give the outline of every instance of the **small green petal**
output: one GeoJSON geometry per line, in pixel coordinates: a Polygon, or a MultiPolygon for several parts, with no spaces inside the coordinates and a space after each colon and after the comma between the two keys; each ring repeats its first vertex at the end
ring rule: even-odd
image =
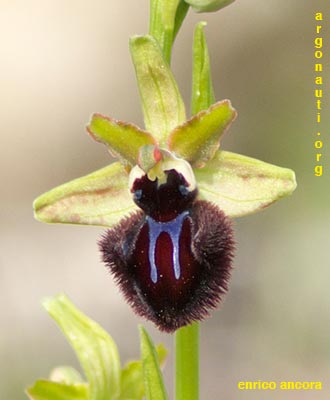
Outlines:
{"type": "Polygon", "coordinates": [[[185,107],[175,80],[171,71],[167,63],[162,56],[162,52],[156,40],[150,35],[144,36],[135,36],[130,39],[130,48],[136,73],[143,111],[146,129],[156,138],[160,146],[165,144],[167,135],[178,125],[185,121],[185,107]]]}
{"type": "Polygon", "coordinates": [[[77,309],[65,295],[61,295],[46,300],[42,303],[50,315],[57,323],[60,328],[75,351],[89,383],[89,400],[104,400],[115,399],[119,396],[120,388],[120,363],[118,351],[116,345],[113,340],[100,326],[77,309]]]}
{"type": "Polygon", "coordinates": [[[125,123],[125,122],[106,117],[96,113],[92,117],[91,121],[87,127],[87,130],[92,137],[97,141],[107,145],[114,155],[118,155],[132,165],[136,165],[138,160],[139,148],[145,145],[151,145],[157,143],[150,133],[144,131],[132,124],[125,123]]]}
{"type": "Polygon", "coordinates": [[[154,345],[150,337],[144,328],[140,325],[140,335],[141,351],[143,370],[144,381],[146,398],[148,400],[167,400],[168,398],[165,388],[162,375],[159,364],[158,359],[154,345]]]}
{"type": "Polygon", "coordinates": [[[239,217],[256,212],[268,206],[281,198],[289,195],[295,190],[296,186],[295,174],[292,170],[269,164],[252,158],[229,152],[222,151],[218,151],[213,159],[209,161],[203,169],[194,169],[199,191],[199,197],[214,203],[220,207],[229,217],[239,217]]]}
{"type": "Polygon", "coordinates": [[[184,0],[197,12],[211,12],[216,11],[232,3],[235,0],[184,0]]]}
{"type": "Polygon", "coordinates": [[[193,55],[193,66],[192,89],[192,100],[191,102],[192,116],[203,110],[205,110],[211,106],[215,101],[212,83],[208,50],[204,30],[205,25],[206,27],[206,22],[201,22],[196,25],[194,34],[193,55]]]}
{"type": "Polygon", "coordinates": [[[195,167],[202,167],[213,157],[220,144],[220,138],[236,117],[237,113],[231,105],[230,100],[224,100],[214,104],[208,109],[200,112],[187,121],[183,124],[175,128],[168,138],[168,148],[180,157],[190,162],[195,167]]]}
{"type": "Polygon", "coordinates": [[[80,383],[81,384],[73,384],[69,385],[61,383],[44,380],[39,380],[34,383],[34,385],[26,390],[28,397],[32,400],[89,400],[88,393],[88,385],[80,383]]]}
{"type": "Polygon", "coordinates": [[[104,226],[109,227],[113,226],[124,216],[138,209],[135,205],[128,190],[128,174],[121,163],[116,162],[108,166],[88,175],[74,180],[57,187],[37,198],[34,203],[35,218],[43,222],[54,223],[63,223],[104,226]]]}
{"type": "MultiPolygon", "coordinates": [[[[142,366],[142,361],[132,361],[127,363],[122,371],[121,380],[121,391],[119,400],[126,400],[131,399],[138,400],[142,400],[145,394],[143,377],[142,366]]],[[[161,345],[156,346],[156,350],[158,358],[160,365],[163,365],[165,361],[167,355],[167,351],[164,346],[160,344],[161,345]]]]}

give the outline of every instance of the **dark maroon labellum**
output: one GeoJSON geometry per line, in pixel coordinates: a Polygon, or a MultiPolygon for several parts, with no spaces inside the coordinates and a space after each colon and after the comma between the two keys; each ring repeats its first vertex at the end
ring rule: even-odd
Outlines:
{"type": "Polygon", "coordinates": [[[209,310],[216,307],[227,289],[233,255],[234,243],[231,222],[222,211],[209,202],[196,200],[197,190],[190,191],[184,177],[175,170],[166,171],[167,182],[159,185],[157,179],[153,181],[149,180],[147,175],[135,180],[132,190],[136,204],[143,210],[123,219],[115,228],[108,230],[100,242],[100,246],[104,261],[109,268],[123,292],[127,300],[138,314],[151,320],[162,330],[171,332],[194,321],[202,319],[209,314],[209,310]]]}

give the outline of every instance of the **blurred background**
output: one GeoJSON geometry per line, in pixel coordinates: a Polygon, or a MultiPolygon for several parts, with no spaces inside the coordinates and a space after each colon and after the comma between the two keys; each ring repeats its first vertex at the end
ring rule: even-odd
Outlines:
{"type": "MultiPolygon", "coordinates": [[[[202,326],[201,355],[201,399],[282,399],[330,399],[330,265],[329,258],[330,192],[329,177],[330,157],[329,46],[330,14],[322,0],[305,1],[295,0],[238,0],[218,13],[198,15],[190,11],[176,42],[172,66],[187,105],[190,97],[191,48],[193,29],[197,21],[205,20],[216,95],[217,99],[229,98],[240,114],[223,141],[223,148],[296,170],[298,187],[294,194],[260,213],[235,220],[238,248],[230,291],[223,305],[202,326]],[[323,177],[314,177],[316,126],[314,55],[315,11],[323,11],[324,65],[324,92],[321,130],[324,142],[323,155],[323,177]],[[248,380],[323,381],[323,392],[250,392],[237,390],[237,382],[248,380]]],[[[91,227],[45,225],[33,220],[32,202],[38,195],[62,183],[101,168],[111,162],[106,149],[88,138],[84,128],[92,112],[96,111],[143,126],[134,73],[128,50],[128,39],[131,35],[147,33],[149,1],[79,0],[0,0],[0,94],[1,134],[0,177],[1,181],[0,238],[0,399],[25,400],[24,388],[40,377],[47,377],[53,367],[64,364],[78,367],[75,355],[52,320],[39,305],[42,298],[64,292],[85,312],[109,331],[118,344],[123,362],[139,356],[137,323],[141,322],[125,303],[100,260],[96,243],[103,230],[91,227]]],[[[168,388],[172,387],[173,359],[172,337],[158,333],[150,323],[143,322],[156,342],[163,341],[171,350],[165,373],[168,388]]]]}

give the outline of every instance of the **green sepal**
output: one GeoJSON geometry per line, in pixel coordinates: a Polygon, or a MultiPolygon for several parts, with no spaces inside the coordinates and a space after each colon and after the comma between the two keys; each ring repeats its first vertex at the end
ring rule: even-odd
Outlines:
{"type": "Polygon", "coordinates": [[[216,204],[230,217],[239,217],[256,212],[270,205],[280,199],[291,194],[295,190],[296,186],[295,174],[292,170],[280,167],[252,158],[229,152],[217,151],[213,159],[208,162],[204,168],[194,170],[195,175],[198,183],[199,194],[199,198],[207,200],[216,204]]]}
{"type": "Polygon", "coordinates": [[[26,393],[31,400],[89,400],[88,391],[88,385],[83,383],[75,384],[67,384],[49,381],[47,380],[39,380],[34,383],[35,384],[26,390],[26,393]]]}
{"type": "Polygon", "coordinates": [[[135,36],[130,39],[130,49],[136,73],[143,111],[146,130],[150,132],[156,139],[160,146],[164,145],[168,134],[178,125],[185,121],[185,107],[175,80],[167,62],[163,58],[161,50],[156,40],[150,35],[144,36],[135,36]]]}
{"type": "Polygon", "coordinates": [[[236,0],[184,0],[197,12],[212,12],[217,11],[222,8],[234,2],[236,0]]]}
{"type": "Polygon", "coordinates": [[[114,225],[124,216],[138,209],[132,199],[128,189],[128,175],[123,165],[119,161],[86,176],[74,180],[57,187],[43,194],[34,201],[34,210],[36,219],[43,222],[52,223],[65,223],[103,226],[110,227],[114,225]]]}
{"type": "MultiPolygon", "coordinates": [[[[119,400],[126,400],[131,399],[138,400],[142,400],[145,394],[143,376],[142,365],[142,361],[131,361],[126,364],[122,371],[121,380],[121,391],[119,400]]],[[[164,363],[167,355],[167,351],[165,347],[161,344],[156,346],[156,351],[159,363],[162,366],[164,363]]]]}
{"type": "Polygon", "coordinates": [[[209,55],[204,30],[205,25],[206,27],[206,22],[201,22],[196,25],[194,33],[193,52],[193,64],[192,87],[192,97],[191,104],[192,116],[203,110],[205,110],[211,106],[215,101],[210,68],[209,55]]]}
{"type": "Polygon", "coordinates": [[[143,146],[156,144],[156,141],[151,134],[141,129],[134,125],[95,113],[92,117],[87,129],[87,130],[91,137],[97,141],[107,145],[114,156],[118,156],[128,162],[132,166],[136,165],[138,160],[139,148],[143,146]]]}
{"type": "Polygon", "coordinates": [[[165,388],[161,371],[155,347],[149,335],[143,327],[144,326],[140,326],[140,337],[141,355],[143,370],[143,374],[146,400],[167,400],[168,398],[165,388]]]}
{"type": "Polygon", "coordinates": [[[75,351],[89,384],[89,400],[101,400],[118,399],[120,391],[120,376],[121,372],[120,361],[117,347],[113,340],[97,323],[90,319],[77,309],[65,295],[61,294],[53,298],[47,299],[43,302],[43,306],[58,325],[75,351]]]}
{"type": "Polygon", "coordinates": [[[230,100],[224,100],[214,104],[206,110],[202,111],[195,115],[189,120],[174,129],[169,136],[168,141],[168,148],[180,157],[190,162],[193,167],[203,167],[214,155],[220,144],[220,138],[236,117],[237,113],[231,105],[230,100]]]}

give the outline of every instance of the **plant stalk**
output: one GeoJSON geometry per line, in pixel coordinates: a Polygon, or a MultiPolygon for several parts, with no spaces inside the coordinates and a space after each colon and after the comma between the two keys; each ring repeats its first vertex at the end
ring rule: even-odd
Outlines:
{"type": "Polygon", "coordinates": [[[200,328],[199,323],[195,322],[195,323],[177,330],[175,334],[175,400],[199,400],[199,348],[200,328]]]}

